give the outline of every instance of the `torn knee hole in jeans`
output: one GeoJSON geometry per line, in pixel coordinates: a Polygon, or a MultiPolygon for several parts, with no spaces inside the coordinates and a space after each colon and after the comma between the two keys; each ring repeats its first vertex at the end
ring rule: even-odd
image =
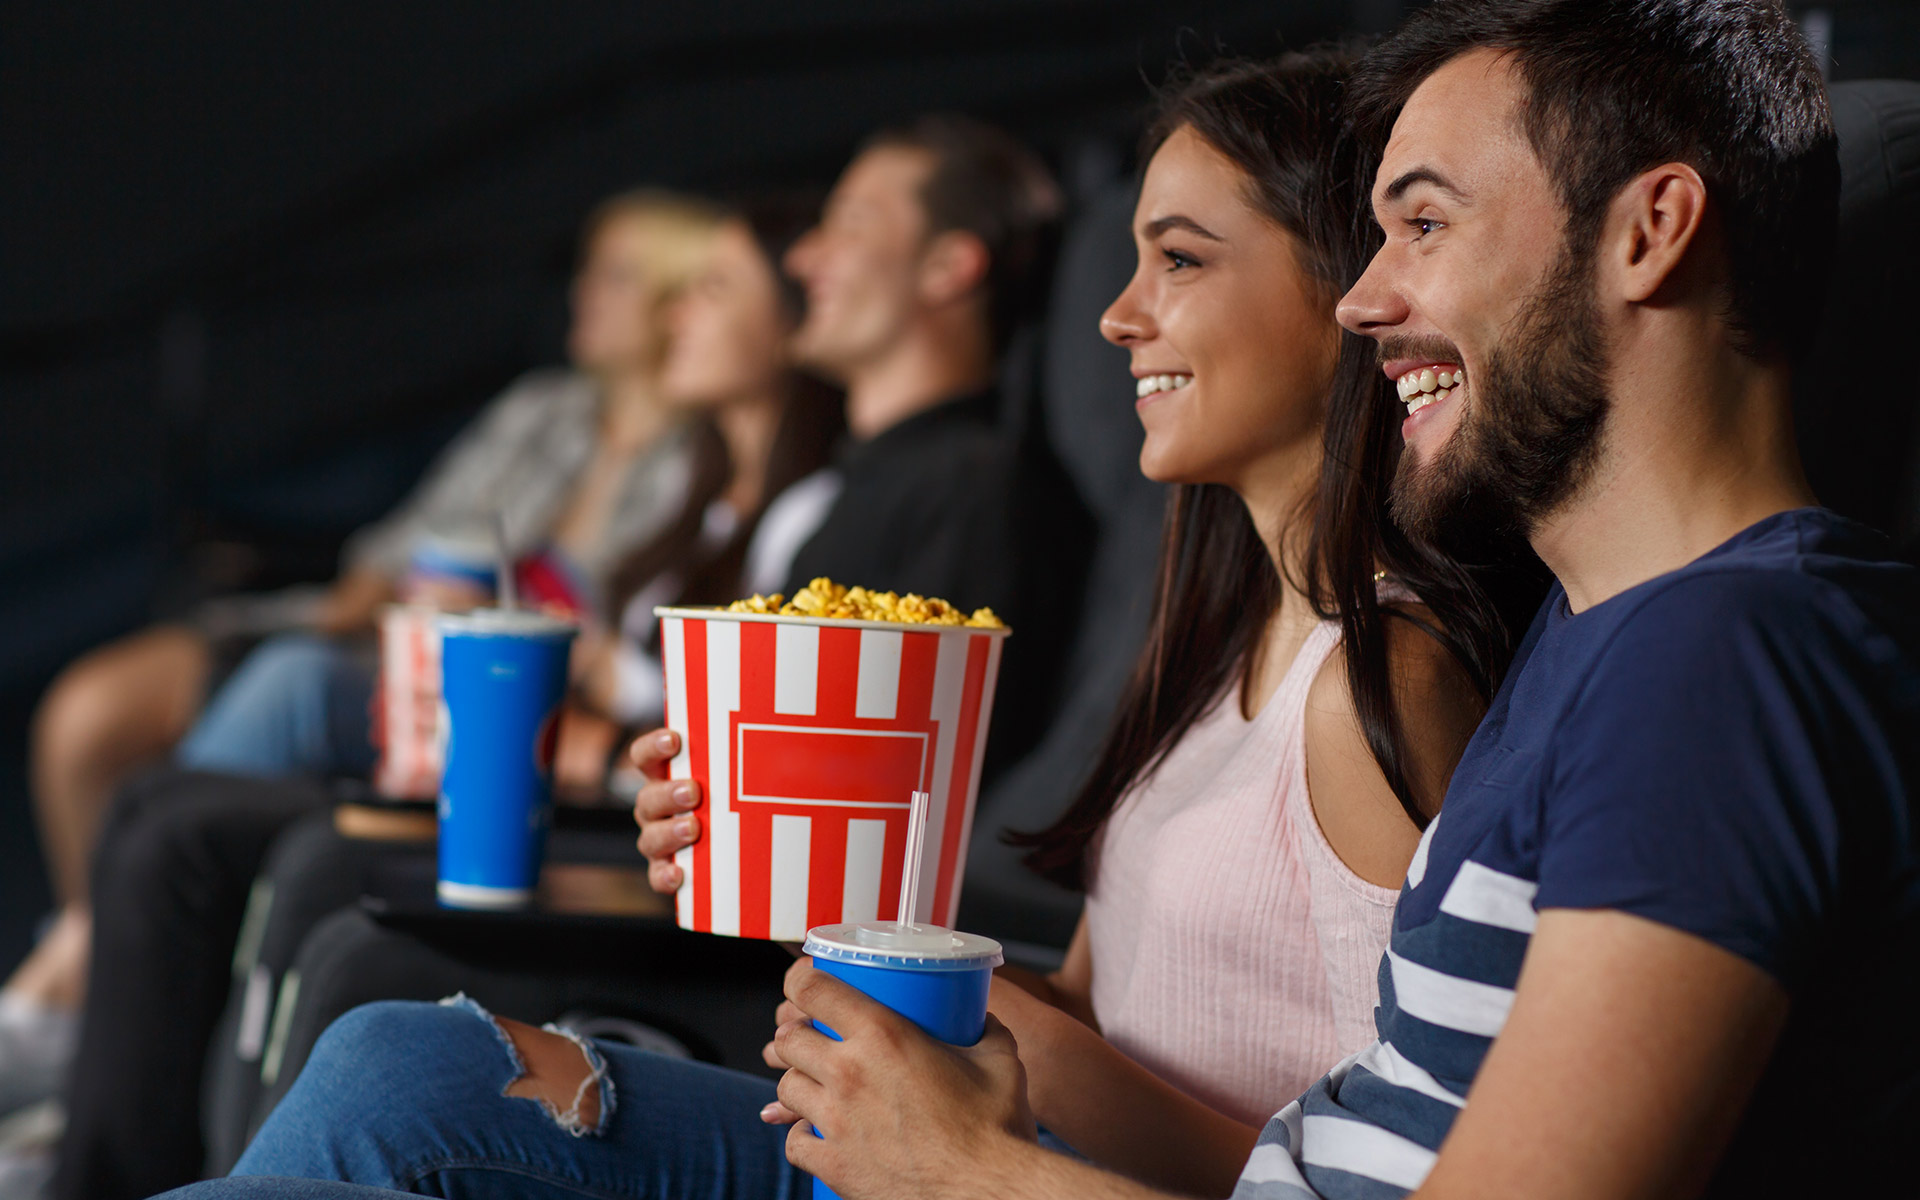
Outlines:
{"type": "Polygon", "coordinates": [[[615,1106],[614,1086],[604,1058],[589,1041],[572,1032],[549,1023],[540,1029],[515,1021],[499,1018],[462,993],[441,1001],[442,1005],[460,1008],[489,1023],[510,1061],[513,1075],[502,1089],[502,1096],[536,1102],[561,1130],[574,1137],[603,1134],[615,1106]]]}

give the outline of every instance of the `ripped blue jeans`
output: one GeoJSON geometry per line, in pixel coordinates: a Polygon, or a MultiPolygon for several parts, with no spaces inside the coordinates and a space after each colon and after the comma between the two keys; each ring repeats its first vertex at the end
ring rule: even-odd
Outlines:
{"type": "Polygon", "coordinates": [[[479,1005],[457,997],[440,1005],[391,1001],[362,1006],[337,1020],[321,1038],[297,1080],[235,1168],[234,1175],[336,1180],[463,1200],[565,1197],[628,1197],[664,1200],[735,1197],[756,1200],[802,1200],[811,1195],[811,1180],[784,1158],[786,1128],[762,1123],[757,1113],[776,1096],[773,1082],[762,1078],[604,1042],[581,1043],[601,1100],[595,1128],[585,1128],[572,1111],[504,1093],[525,1072],[512,1042],[479,1005]]]}

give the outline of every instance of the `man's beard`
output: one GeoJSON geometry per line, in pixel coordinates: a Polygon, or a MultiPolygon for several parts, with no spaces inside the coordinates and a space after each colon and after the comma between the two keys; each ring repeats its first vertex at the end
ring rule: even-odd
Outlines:
{"type": "MultiPolygon", "coordinates": [[[[1403,448],[1393,484],[1390,509],[1394,521],[1409,534],[1434,544],[1511,533],[1524,537],[1586,482],[1592,472],[1608,407],[1607,368],[1594,296],[1592,258],[1564,247],[1541,292],[1524,307],[1502,344],[1494,348],[1461,397],[1466,404],[1448,441],[1423,463],[1403,448]]],[[[1382,358],[1404,357],[1389,344],[1382,344],[1382,358]]]]}

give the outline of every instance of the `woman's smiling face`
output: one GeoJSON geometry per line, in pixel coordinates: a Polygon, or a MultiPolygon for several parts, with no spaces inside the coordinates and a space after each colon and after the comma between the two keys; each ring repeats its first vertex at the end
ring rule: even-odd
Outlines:
{"type": "Polygon", "coordinates": [[[1305,445],[1318,446],[1326,396],[1338,356],[1339,330],[1333,319],[1334,297],[1307,272],[1297,239],[1254,206],[1248,174],[1188,127],[1182,126],[1159,147],[1147,169],[1133,224],[1139,263],[1131,282],[1100,319],[1102,336],[1129,351],[1138,388],[1136,406],[1146,434],[1139,463],[1144,474],[1159,482],[1216,483],[1247,493],[1264,466],[1293,462],[1305,445]]]}

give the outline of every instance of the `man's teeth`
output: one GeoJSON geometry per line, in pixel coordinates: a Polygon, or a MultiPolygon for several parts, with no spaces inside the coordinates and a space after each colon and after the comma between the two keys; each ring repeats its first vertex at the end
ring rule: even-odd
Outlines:
{"type": "Polygon", "coordinates": [[[1185,374],[1160,374],[1142,377],[1137,380],[1137,398],[1144,398],[1155,393],[1183,388],[1191,384],[1193,376],[1185,374]]]}
{"type": "Polygon", "coordinates": [[[1431,404],[1446,400],[1455,388],[1465,383],[1464,369],[1457,367],[1436,370],[1430,366],[1406,373],[1395,382],[1400,399],[1406,403],[1409,417],[1431,404]]]}

